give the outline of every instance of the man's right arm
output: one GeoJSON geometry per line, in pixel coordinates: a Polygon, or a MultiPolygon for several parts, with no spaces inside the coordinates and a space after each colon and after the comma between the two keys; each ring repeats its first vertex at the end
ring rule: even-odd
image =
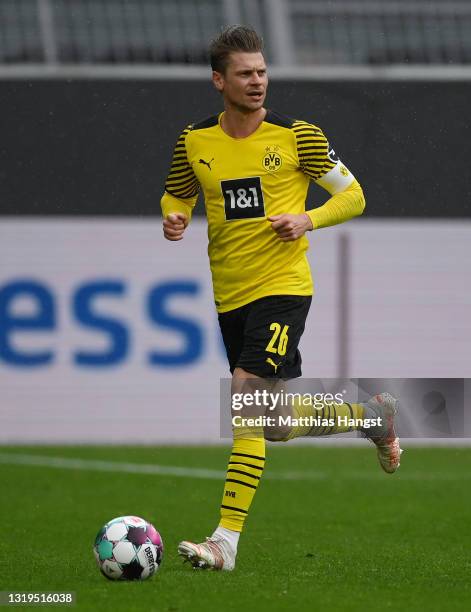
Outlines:
{"type": "Polygon", "coordinates": [[[170,240],[179,240],[183,237],[183,233],[191,218],[193,208],[196,203],[199,190],[199,183],[188,160],[186,146],[186,138],[192,127],[188,125],[181,134],[175,147],[171,167],[165,185],[165,191],[161,200],[162,213],[164,218],[163,227],[165,237],[170,240]]]}

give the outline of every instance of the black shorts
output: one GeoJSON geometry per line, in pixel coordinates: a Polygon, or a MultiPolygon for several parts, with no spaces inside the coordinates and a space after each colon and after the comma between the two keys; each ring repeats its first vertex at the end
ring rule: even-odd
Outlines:
{"type": "Polygon", "coordinates": [[[264,297],[241,307],[218,315],[219,323],[230,367],[231,374],[237,366],[262,378],[274,378],[289,379],[301,376],[301,357],[298,345],[304,329],[312,298],[311,296],[282,295],[264,297]]]}

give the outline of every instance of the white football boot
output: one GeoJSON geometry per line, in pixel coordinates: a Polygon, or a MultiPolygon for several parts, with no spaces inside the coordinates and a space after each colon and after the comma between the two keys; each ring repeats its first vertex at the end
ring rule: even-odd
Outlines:
{"type": "Polygon", "coordinates": [[[221,537],[213,536],[210,538],[206,538],[206,542],[197,544],[187,541],[182,541],[178,546],[178,554],[184,558],[184,561],[189,561],[195,569],[207,569],[231,571],[235,568],[235,552],[226,540],[221,537]]]}
{"type": "Polygon", "coordinates": [[[393,396],[386,392],[374,396],[365,404],[365,411],[369,413],[373,412],[376,417],[380,417],[382,422],[380,426],[369,428],[365,428],[362,430],[371,441],[376,445],[378,458],[380,464],[383,470],[387,473],[393,473],[400,467],[400,456],[403,451],[400,448],[400,443],[395,431],[394,424],[394,417],[397,412],[397,406],[398,402],[393,396]]]}

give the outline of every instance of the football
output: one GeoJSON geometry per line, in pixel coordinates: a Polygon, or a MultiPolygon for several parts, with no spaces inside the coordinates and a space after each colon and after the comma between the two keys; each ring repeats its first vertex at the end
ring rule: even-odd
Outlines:
{"type": "Polygon", "coordinates": [[[163,552],[163,542],[159,533],[152,524],[139,517],[133,516],[121,516],[108,522],[98,531],[93,549],[98,566],[102,574],[110,580],[144,580],[152,576],[157,570],[162,562],[163,552]]]}

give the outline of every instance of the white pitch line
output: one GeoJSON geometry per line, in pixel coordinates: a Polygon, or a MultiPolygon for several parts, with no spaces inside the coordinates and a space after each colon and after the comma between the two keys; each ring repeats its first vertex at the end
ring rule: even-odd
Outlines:
{"type": "MultiPolygon", "coordinates": [[[[200,468],[185,467],[110,461],[23,454],[9,453],[0,453],[0,464],[19,466],[46,467],[61,469],[157,475],[190,478],[222,480],[226,477],[226,471],[200,468]]],[[[264,475],[264,480],[305,481],[346,480],[390,480],[379,468],[377,472],[350,471],[338,473],[331,473],[315,471],[310,472],[304,471],[269,472],[264,475]]],[[[394,478],[399,480],[428,481],[454,481],[467,480],[471,479],[471,473],[457,474],[450,472],[446,473],[422,472],[409,472],[405,466],[394,478]]]]}
{"type": "MultiPolygon", "coordinates": [[[[0,464],[11,465],[24,465],[36,467],[47,467],[64,469],[98,471],[171,476],[187,478],[193,478],[223,480],[226,476],[226,472],[212,469],[160,465],[156,464],[147,464],[84,459],[10,453],[0,453],[0,464]]],[[[266,474],[266,479],[285,480],[323,480],[328,478],[327,474],[318,472],[281,472],[272,474],[266,474]]]]}
{"type": "Polygon", "coordinates": [[[6,453],[0,453],[0,463],[12,465],[23,465],[64,469],[130,473],[159,475],[208,479],[220,479],[225,477],[225,472],[214,470],[198,468],[189,468],[174,466],[165,466],[154,464],[146,464],[122,462],[116,462],[100,460],[91,460],[72,458],[6,453]]]}

